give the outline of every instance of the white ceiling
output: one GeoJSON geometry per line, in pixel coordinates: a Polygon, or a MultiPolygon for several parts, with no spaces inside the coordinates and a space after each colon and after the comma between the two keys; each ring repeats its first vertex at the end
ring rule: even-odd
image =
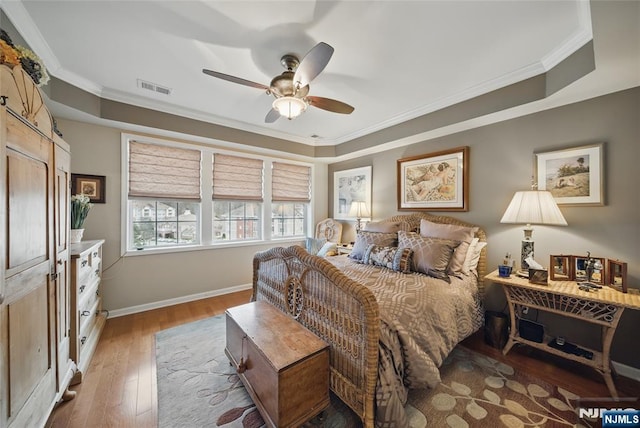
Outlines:
{"type": "MultiPolygon", "coordinates": [[[[338,144],[543,73],[592,39],[592,8],[603,6],[576,0],[550,1],[139,1],[36,1],[0,0],[3,8],[26,41],[43,60],[52,75],[101,97],[311,145],[338,144]],[[272,124],[263,123],[273,98],[260,90],[205,76],[200,70],[206,68],[268,85],[271,79],[283,71],[279,58],[290,52],[301,57],[321,40],[336,49],[326,69],[311,84],[311,95],[337,99],[356,107],[351,116],[333,113],[311,107],[295,121],[281,119],[272,124]],[[169,97],[137,87],[138,78],[172,89],[169,97]]],[[[633,49],[638,42],[621,40],[633,49]]],[[[597,59],[602,60],[602,52],[596,52],[597,59]]]]}

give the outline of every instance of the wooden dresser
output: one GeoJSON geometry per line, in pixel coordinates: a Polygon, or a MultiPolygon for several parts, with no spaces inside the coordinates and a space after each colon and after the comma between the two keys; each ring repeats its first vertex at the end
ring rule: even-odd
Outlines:
{"type": "Polygon", "coordinates": [[[71,384],[80,383],[94,353],[106,320],[106,315],[102,310],[101,285],[102,263],[102,246],[105,240],[90,240],[71,245],[71,333],[71,357],[78,367],[71,384]]]}

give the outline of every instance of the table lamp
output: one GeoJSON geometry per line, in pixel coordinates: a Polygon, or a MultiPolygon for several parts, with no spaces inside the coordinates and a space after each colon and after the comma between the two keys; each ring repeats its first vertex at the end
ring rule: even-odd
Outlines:
{"type": "Polygon", "coordinates": [[[349,216],[356,217],[356,234],[361,230],[361,222],[362,218],[366,218],[370,216],[367,206],[366,202],[362,201],[353,201],[350,207],[349,216]]]}
{"type": "Polygon", "coordinates": [[[533,258],[534,250],[534,242],[532,238],[532,234],[533,230],[530,224],[553,225],[562,225],[566,227],[567,223],[555,201],[552,194],[547,191],[536,190],[534,185],[534,189],[529,191],[519,191],[515,193],[500,222],[507,223],[526,224],[524,231],[524,237],[521,248],[521,269],[517,275],[528,277],[528,272],[529,266],[526,260],[529,256],[533,258]]]}

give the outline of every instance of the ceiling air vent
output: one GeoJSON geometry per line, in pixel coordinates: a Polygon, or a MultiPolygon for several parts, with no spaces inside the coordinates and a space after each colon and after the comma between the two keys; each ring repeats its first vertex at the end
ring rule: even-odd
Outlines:
{"type": "Polygon", "coordinates": [[[137,81],[140,88],[152,91],[166,95],[170,95],[171,93],[171,88],[165,87],[149,82],[138,79],[137,81]]]}

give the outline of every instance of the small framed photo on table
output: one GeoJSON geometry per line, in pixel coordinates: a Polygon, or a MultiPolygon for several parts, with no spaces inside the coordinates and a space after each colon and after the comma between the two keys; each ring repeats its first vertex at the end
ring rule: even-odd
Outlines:
{"type": "Polygon", "coordinates": [[[106,195],[106,176],[77,174],[71,174],[71,189],[72,195],[81,194],[88,196],[91,203],[106,203],[105,193],[106,195]]]}

